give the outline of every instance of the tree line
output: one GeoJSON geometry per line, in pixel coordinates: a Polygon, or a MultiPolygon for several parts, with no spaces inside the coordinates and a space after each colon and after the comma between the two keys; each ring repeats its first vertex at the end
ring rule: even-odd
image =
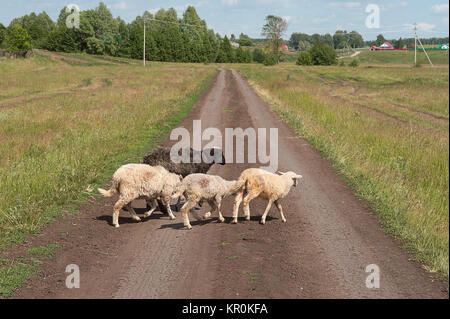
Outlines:
{"type": "MultiPolygon", "coordinates": [[[[332,35],[328,33],[323,35],[317,34],[310,35],[303,33],[294,32],[291,36],[288,42],[291,47],[300,51],[305,51],[310,49],[315,44],[319,42],[323,43],[335,49],[354,48],[359,48],[367,46],[379,46],[387,41],[391,43],[395,48],[402,48],[409,47],[414,44],[414,38],[407,38],[391,39],[387,40],[382,34],[379,34],[375,40],[365,41],[359,33],[355,31],[348,32],[345,30],[338,30],[332,35]]],[[[421,42],[425,45],[436,45],[449,43],[449,37],[444,37],[440,38],[436,37],[430,38],[421,38],[421,42]]]]}
{"type": "Polygon", "coordinates": [[[335,49],[341,49],[349,47],[353,48],[362,47],[364,43],[363,37],[356,31],[347,32],[346,30],[338,30],[332,35],[328,33],[323,35],[317,34],[317,33],[310,35],[303,33],[294,32],[291,36],[288,42],[291,47],[295,49],[300,51],[304,51],[309,49],[319,42],[327,45],[335,49]]]}
{"type": "MultiPolygon", "coordinates": [[[[7,28],[0,24],[0,46],[14,52],[28,51],[32,48],[37,48],[63,52],[83,52],[91,54],[106,55],[138,59],[143,58],[144,50],[144,23],[146,30],[146,45],[145,54],[146,60],[167,62],[222,63],[249,63],[253,61],[252,51],[240,47],[235,49],[227,36],[223,37],[208,28],[206,22],[199,17],[194,7],[188,6],[182,17],[178,17],[176,10],[172,8],[167,10],[161,9],[154,14],[147,11],[128,24],[119,17],[115,18],[104,3],[100,3],[95,9],[81,11],[79,15],[79,28],[70,28],[66,26],[66,21],[71,12],[66,12],[66,7],[61,10],[56,23],[44,12],[38,14],[32,13],[13,20],[7,28]]],[[[241,34],[239,41],[243,43],[249,43],[249,37],[241,34]]]]}

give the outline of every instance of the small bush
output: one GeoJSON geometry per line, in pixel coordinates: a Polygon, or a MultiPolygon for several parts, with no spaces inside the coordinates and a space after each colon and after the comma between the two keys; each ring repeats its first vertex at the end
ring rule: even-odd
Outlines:
{"type": "Polygon", "coordinates": [[[265,57],[264,51],[259,48],[256,48],[253,52],[253,61],[259,63],[264,63],[265,57]]]}
{"type": "Polygon", "coordinates": [[[353,60],[352,60],[350,64],[349,65],[349,66],[354,67],[358,67],[359,65],[359,61],[355,59],[353,60]]]}
{"type": "Polygon", "coordinates": [[[310,50],[309,52],[311,55],[313,62],[314,65],[333,65],[337,64],[337,55],[335,50],[331,47],[321,42],[317,42],[310,50]]]}
{"type": "Polygon", "coordinates": [[[272,66],[277,64],[277,60],[276,56],[272,54],[268,54],[268,56],[267,54],[264,60],[264,65],[267,66],[272,66]]]}
{"type": "Polygon", "coordinates": [[[298,64],[296,65],[313,65],[313,61],[310,53],[306,52],[301,52],[296,63],[298,64]]]}
{"type": "Polygon", "coordinates": [[[25,29],[20,26],[13,24],[7,28],[6,34],[7,50],[11,52],[17,53],[21,53],[23,54],[31,50],[32,50],[31,38],[25,29]]]}
{"type": "Polygon", "coordinates": [[[343,59],[342,58],[339,64],[339,66],[344,67],[345,65],[345,63],[343,59]]]}

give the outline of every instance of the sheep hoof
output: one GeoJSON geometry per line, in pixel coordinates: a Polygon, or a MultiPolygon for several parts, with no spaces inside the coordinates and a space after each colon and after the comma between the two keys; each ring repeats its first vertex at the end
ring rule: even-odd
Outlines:
{"type": "Polygon", "coordinates": [[[114,226],[115,228],[119,228],[120,227],[119,224],[115,224],[114,226]]]}
{"type": "Polygon", "coordinates": [[[220,224],[221,223],[224,223],[225,221],[225,219],[223,218],[221,219],[219,219],[220,224]]]}
{"type": "Polygon", "coordinates": [[[203,220],[207,219],[211,217],[211,212],[206,213],[203,217],[203,220]]]}
{"type": "Polygon", "coordinates": [[[170,216],[170,220],[175,220],[177,218],[174,216],[170,216]]]}
{"type": "Polygon", "coordinates": [[[192,230],[192,226],[188,225],[190,226],[186,226],[187,230],[192,230]]]}
{"type": "Polygon", "coordinates": [[[248,221],[252,220],[251,219],[250,216],[245,216],[245,220],[248,221]]]}
{"type": "Polygon", "coordinates": [[[284,223],[286,223],[288,221],[285,219],[281,221],[284,223]]]}
{"type": "Polygon", "coordinates": [[[262,220],[259,222],[263,225],[265,225],[265,220],[262,220]]]}
{"type": "Polygon", "coordinates": [[[238,224],[238,223],[237,219],[232,219],[234,220],[230,223],[233,224],[238,224]]]}
{"type": "Polygon", "coordinates": [[[134,221],[140,222],[141,220],[141,218],[140,217],[136,217],[132,219],[136,220],[134,221]]]}

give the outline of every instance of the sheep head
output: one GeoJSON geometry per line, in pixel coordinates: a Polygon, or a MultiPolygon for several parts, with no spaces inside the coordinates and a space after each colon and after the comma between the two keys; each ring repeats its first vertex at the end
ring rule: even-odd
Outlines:
{"type": "Polygon", "coordinates": [[[224,165],[226,164],[225,157],[222,150],[219,148],[213,147],[215,148],[204,149],[203,152],[204,157],[207,158],[209,163],[216,164],[224,165]]]}
{"type": "Polygon", "coordinates": [[[295,172],[290,171],[285,173],[281,172],[278,173],[284,176],[291,178],[293,182],[293,186],[295,187],[297,186],[300,179],[304,177],[301,175],[296,174],[295,172]]]}

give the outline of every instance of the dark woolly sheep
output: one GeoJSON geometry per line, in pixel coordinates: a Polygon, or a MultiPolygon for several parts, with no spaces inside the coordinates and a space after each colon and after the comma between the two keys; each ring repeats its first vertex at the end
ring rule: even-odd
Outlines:
{"type": "MultiPolygon", "coordinates": [[[[145,155],[142,162],[151,166],[161,166],[165,168],[170,172],[185,177],[191,174],[206,174],[212,165],[216,164],[225,165],[225,158],[221,149],[217,148],[206,149],[202,151],[193,150],[192,148],[182,150],[186,152],[189,151],[189,163],[174,163],[171,159],[171,148],[167,147],[157,147],[145,155]],[[201,163],[194,163],[194,156],[200,156],[201,163]],[[204,153],[211,163],[204,163],[202,155],[204,153]]],[[[165,205],[158,201],[159,207],[161,212],[166,213],[165,205]]],[[[179,154],[181,157],[181,150],[179,154]]]]}

